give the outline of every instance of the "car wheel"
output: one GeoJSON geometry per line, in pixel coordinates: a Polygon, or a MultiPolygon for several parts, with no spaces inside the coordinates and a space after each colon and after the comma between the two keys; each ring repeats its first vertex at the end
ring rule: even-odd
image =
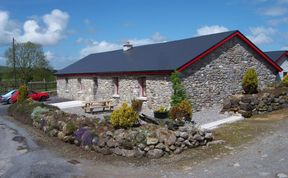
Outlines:
{"type": "Polygon", "coordinates": [[[40,101],[46,101],[47,99],[47,97],[43,96],[40,98],[40,101]]]}
{"type": "Polygon", "coordinates": [[[12,102],[11,98],[7,100],[7,104],[12,104],[12,102]]]}

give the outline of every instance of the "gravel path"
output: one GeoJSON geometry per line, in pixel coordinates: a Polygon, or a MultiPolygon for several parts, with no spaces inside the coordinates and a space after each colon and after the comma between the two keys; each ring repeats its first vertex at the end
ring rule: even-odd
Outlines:
{"type": "Polygon", "coordinates": [[[222,108],[220,107],[222,106],[214,106],[214,107],[207,109],[205,109],[201,111],[193,113],[192,121],[193,119],[196,123],[201,125],[204,124],[216,121],[227,118],[232,115],[226,114],[221,114],[220,112],[222,108]]]}

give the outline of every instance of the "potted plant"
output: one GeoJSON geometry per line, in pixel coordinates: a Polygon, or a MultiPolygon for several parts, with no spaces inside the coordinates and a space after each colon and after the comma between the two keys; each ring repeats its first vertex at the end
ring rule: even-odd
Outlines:
{"type": "Polygon", "coordinates": [[[160,108],[154,111],[154,117],[157,118],[161,119],[168,118],[168,111],[165,107],[161,106],[160,108]]]}

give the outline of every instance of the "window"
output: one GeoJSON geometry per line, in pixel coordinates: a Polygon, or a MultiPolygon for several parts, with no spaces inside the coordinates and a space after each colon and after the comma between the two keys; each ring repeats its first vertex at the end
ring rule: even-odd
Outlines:
{"type": "Polygon", "coordinates": [[[118,77],[114,77],[113,79],[114,87],[114,95],[119,95],[119,78],[118,77]]]}
{"type": "Polygon", "coordinates": [[[146,77],[142,77],[138,79],[139,84],[140,88],[140,97],[146,97],[146,77]]]}
{"type": "Polygon", "coordinates": [[[82,83],[81,78],[76,79],[78,80],[78,89],[81,90],[82,90],[82,83]]]}

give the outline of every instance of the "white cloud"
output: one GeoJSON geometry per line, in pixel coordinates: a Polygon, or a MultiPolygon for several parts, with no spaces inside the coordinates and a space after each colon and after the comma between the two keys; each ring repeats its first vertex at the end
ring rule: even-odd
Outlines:
{"type": "Polygon", "coordinates": [[[283,50],[288,50],[288,46],[284,46],[280,49],[283,50]]]}
{"type": "Polygon", "coordinates": [[[273,42],[273,38],[272,40],[271,35],[275,34],[276,32],[277,31],[273,28],[269,27],[268,28],[262,27],[252,27],[249,29],[251,33],[252,34],[247,36],[252,42],[258,45],[264,44],[268,44],[273,42]]]}
{"type": "MultiPolygon", "coordinates": [[[[105,41],[96,41],[79,38],[80,39],[76,40],[76,43],[82,43],[88,45],[82,49],[81,48],[80,55],[82,57],[83,57],[93,53],[96,53],[110,51],[114,50],[121,49],[123,44],[119,43],[112,43],[105,41]]],[[[129,41],[134,46],[138,46],[156,43],[162,42],[166,41],[167,38],[163,36],[158,32],[157,32],[153,34],[151,38],[137,39],[129,39],[125,41],[129,41]]]]}
{"type": "Polygon", "coordinates": [[[267,16],[279,16],[283,15],[287,13],[287,8],[279,6],[274,6],[276,7],[271,7],[264,9],[260,9],[261,13],[267,16]]]}
{"type": "Polygon", "coordinates": [[[281,18],[268,20],[268,24],[274,26],[276,26],[280,24],[287,24],[288,22],[288,17],[283,17],[285,18],[281,18]]]}
{"type": "Polygon", "coordinates": [[[215,25],[211,25],[213,26],[205,26],[201,27],[198,29],[197,30],[197,36],[207,35],[210,34],[218,33],[228,31],[229,29],[223,26],[215,25]]]}
{"type": "Polygon", "coordinates": [[[69,18],[69,14],[60,10],[56,9],[55,9],[49,14],[47,14],[42,17],[43,22],[46,26],[45,27],[41,27],[37,21],[33,20],[27,20],[24,24],[23,26],[24,34],[19,37],[18,36],[19,41],[25,42],[26,41],[30,41],[36,43],[38,43],[44,45],[51,45],[55,44],[60,40],[64,38],[65,34],[65,32],[69,18]]]}
{"type": "Polygon", "coordinates": [[[93,43],[89,45],[82,49],[81,48],[80,55],[82,57],[86,56],[92,53],[97,53],[101,52],[110,51],[118,49],[122,48],[121,47],[121,45],[115,43],[111,43],[104,41],[99,42],[97,41],[93,41],[95,42],[91,42],[93,43]]]}
{"type": "Polygon", "coordinates": [[[1,11],[0,9],[0,45],[5,45],[9,43],[11,43],[13,36],[18,35],[20,32],[15,22],[9,19],[9,13],[6,11],[1,11]]]}
{"type": "Polygon", "coordinates": [[[55,9],[50,12],[52,13],[47,14],[42,17],[40,22],[35,18],[25,21],[22,28],[19,27],[14,20],[10,19],[8,11],[0,11],[0,45],[5,45],[11,42],[13,36],[18,42],[25,42],[29,41],[40,44],[45,45],[51,45],[55,44],[65,37],[66,28],[69,20],[69,14],[57,9],[55,9]]]}
{"type": "Polygon", "coordinates": [[[53,60],[55,56],[54,55],[51,51],[47,51],[43,54],[45,55],[47,60],[49,61],[53,60]]]}

